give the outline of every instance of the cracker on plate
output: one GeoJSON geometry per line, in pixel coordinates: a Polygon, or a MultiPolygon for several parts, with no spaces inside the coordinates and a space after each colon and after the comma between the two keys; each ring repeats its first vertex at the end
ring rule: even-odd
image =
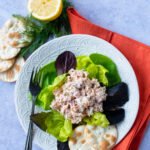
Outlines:
{"type": "Polygon", "coordinates": [[[69,144],[70,150],[108,150],[112,149],[115,144],[117,140],[118,135],[117,134],[117,130],[116,126],[108,126],[107,128],[103,128],[99,126],[81,125],[82,126],[78,126],[74,131],[74,132],[73,136],[69,139],[69,144]]]}

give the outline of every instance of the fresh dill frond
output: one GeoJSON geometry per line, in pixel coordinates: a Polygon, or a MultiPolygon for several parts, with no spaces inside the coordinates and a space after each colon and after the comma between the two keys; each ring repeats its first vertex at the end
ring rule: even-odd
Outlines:
{"type": "Polygon", "coordinates": [[[48,22],[43,22],[36,19],[31,16],[24,17],[20,15],[13,15],[13,17],[15,17],[20,20],[24,23],[26,27],[26,32],[25,30],[24,34],[27,34],[33,37],[33,40],[30,45],[27,46],[22,48],[19,55],[24,57],[27,58],[32,53],[39,47],[45,43],[49,38],[51,36],[60,37],[58,36],[66,35],[71,33],[70,26],[67,14],[67,9],[70,5],[70,3],[66,0],[62,0],[63,2],[63,7],[62,14],[56,20],[48,22]]]}

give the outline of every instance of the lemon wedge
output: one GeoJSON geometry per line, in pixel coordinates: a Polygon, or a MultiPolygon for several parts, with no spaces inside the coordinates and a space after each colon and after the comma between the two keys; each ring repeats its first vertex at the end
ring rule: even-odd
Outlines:
{"type": "Polygon", "coordinates": [[[54,20],[60,16],[63,8],[63,5],[62,0],[29,0],[28,3],[28,9],[29,11],[32,15],[34,17],[37,19],[44,21],[50,21],[54,20]]]}

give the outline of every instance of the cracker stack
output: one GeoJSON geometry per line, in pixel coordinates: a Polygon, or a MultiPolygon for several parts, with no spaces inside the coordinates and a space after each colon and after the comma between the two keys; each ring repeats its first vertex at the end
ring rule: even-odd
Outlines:
{"type": "Polygon", "coordinates": [[[21,49],[21,48],[26,46],[32,42],[32,39],[26,34],[24,34],[26,30],[26,27],[24,23],[20,20],[16,18],[12,18],[6,22],[0,31],[0,80],[7,82],[12,82],[16,81],[21,70],[25,62],[23,57],[19,57],[17,56],[19,53],[21,49]]]}

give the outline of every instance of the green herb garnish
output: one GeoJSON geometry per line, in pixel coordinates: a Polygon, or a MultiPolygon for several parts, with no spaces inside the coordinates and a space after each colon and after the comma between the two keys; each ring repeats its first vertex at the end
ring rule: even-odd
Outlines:
{"type": "Polygon", "coordinates": [[[24,34],[27,34],[33,37],[33,40],[30,45],[27,46],[22,48],[19,54],[19,55],[24,57],[26,58],[32,53],[39,47],[44,44],[44,43],[48,41],[49,37],[52,36],[58,37],[64,35],[70,34],[70,27],[68,18],[66,10],[70,5],[70,3],[65,0],[63,0],[63,10],[61,15],[60,16],[60,17],[53,21],[49,22],[43,22],[36,19],[31,16],[24,17],[20,15],[12,15],[15,17],[20,20],[24,23],[26,27],[26,32],[25,30],[24,34]]]}

